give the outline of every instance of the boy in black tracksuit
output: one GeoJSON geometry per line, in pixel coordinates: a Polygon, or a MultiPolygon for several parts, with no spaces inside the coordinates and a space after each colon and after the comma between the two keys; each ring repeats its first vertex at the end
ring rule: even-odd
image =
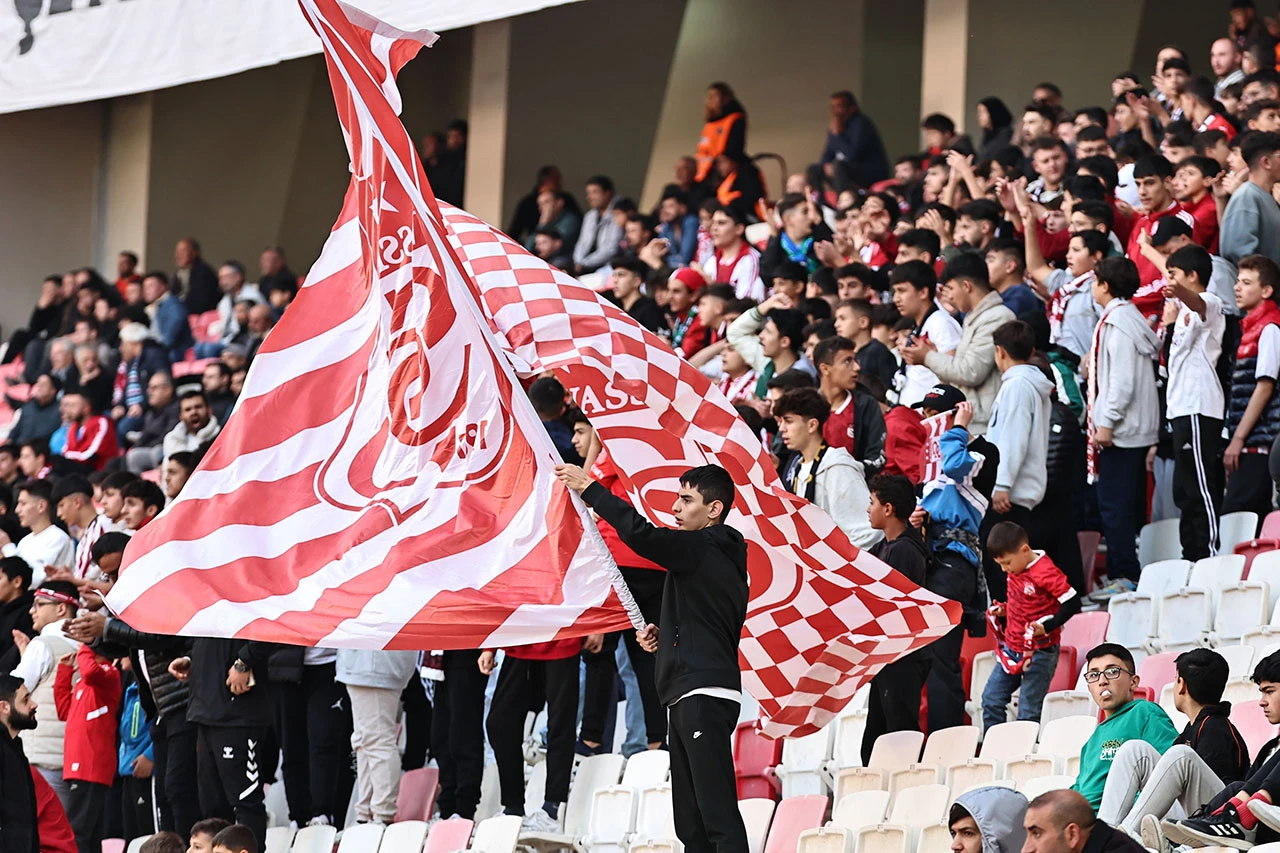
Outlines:
{"type": "Polygon", "coordinates": [[[731,743],[740,708],[741,679],[738,663],[738,645],[745,618],[749,591],[745,541],[741,533],[723,522],[734,498],[733,481],[723,468],[711,465],[690,469],[681,477],[679,496],[672,510],[681,529],[658,529],[576,466],[562,465],[557,468],[559,478],[582,496],[637,554],[667,568],[659,625],[649,625],[637,635],[642,646],[656,653],[655,679],[660,701],[669,709],[669,742],[675,828],[688,853],[745,853],[748,847],[745,829],[738,809],[731,743]]]}

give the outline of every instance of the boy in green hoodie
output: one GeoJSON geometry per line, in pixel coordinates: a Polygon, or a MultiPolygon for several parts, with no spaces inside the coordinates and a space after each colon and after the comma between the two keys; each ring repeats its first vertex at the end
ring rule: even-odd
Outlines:
{"type": "Polygon", "coordinates": [[[1117,752],[1122,744],[1129,740],[1140,739],[1149,743],[1158,753],[1163,754],[1174,742],[1178,734],[1165,711],[1155,703],[1134,698],[1134,691],[1139,682],[1133,657],[1125,647],[1114,643],[1104,643],[1087,652],[1085,679],[1092,697],[1103,713],[1103,720],[1082,748],[1079,773],[1073,789],[1085,797],[1096,812],[1101,803],[1107,776],[1117,752]]]}

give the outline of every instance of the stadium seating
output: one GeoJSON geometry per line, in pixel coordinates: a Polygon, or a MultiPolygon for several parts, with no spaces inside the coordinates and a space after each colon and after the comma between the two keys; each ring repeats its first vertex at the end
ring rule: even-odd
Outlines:
{"type": "Polygon", "coordinates": [[[784,799],[778,805],[771,824],[763,853],[791,853],[795,850],[801,831],[821,826],[828,807],[828,800],[826,796],[811,795],[784,799]]]}
{"type": "Polygon", "coordinates": [[[579,763],[567,800],[561,813],[563,831],[558,833],[521,833],[521,842],[540,846],[559,845],[574,845],[587,832],[592,803],[598,791],[618,784],[623,769],[624,757],[615,753],[587,756],[579,763]]]}
{"type": "Polygon", "coordinates": [[[1070,758],[1078,758],[1081,748],[1097,726],[1097,718],[1092,715],[1077,715],[1063,718],[1043,723],[1037,753],[1043,755],[1051,755],[1059,759],[1058,767],[1063,767],[1063,762],[1070,758]]]}
{"type": "Polygon", "coordinates": [[[1147,656],[1136,666],[1141,685],[1151,687],[1158,696],[1165,685],[1171,684],[1177,677],[1175,663],[1178,653],[1171,652],[1147,656]]]}
{"type": "Polygon", "coordinates": [[[1245,556],[1246,562],[1244,578],[1251,578],[1252,565],[1255,558],[1261,554],[1275,551],[1280,548],[1280,539],[1267,539],[1259,538],[1249,540],[1236,545],[1232,552],[1245,556]]]}
{"type": "Polygon", "coordinates": [[[765,844],[776,807],[776,802],[772,797],[762,798],[739,799],[738,805],[747,833],[749,853],[763,853],[765,844]]]}
{"type": "Polygon", "coordinates": [[[778,789],[774,768],[781,762],[783,741],[767,739],[756,730],[754,722],[743,722],[735,728],[733,747],[737,785],[737,795],[740,800],[763,797],[776,798],[778,789]]]}
{"type": "Polygon", "coordinates": [[[141,853],[142,847],[151,837],[150,835],[146,836],[141,836],[131,840],[127,848],[126,853],[141,853]]]}
{"type": "Polygon", "coordinates": [[[1263,746],[1277,735],[1277,727],[1268,722],[1256,699],[1256,691],[1254,701],[1243,701],[1233,704],[1230,716],[1231,722],[1237,727],[1244,738],[1252,756],[1256,757],[1263,746]]]}
{"type": "Polygon", "coordinates": [[[265,842],[265,853],[289,853],[296,833],[295,829],[289,826],[268,827],[265,842]]]}
{"type": "Polygon", "coordinates": [[[1180,519],[1172,518],[1144,525],[1140,530],[1138,555],[1140,565],[1145,567],[1157,561],[1181,558],[1182,552],[1179,529],[1180,519]]]}
{"type": "Polygon", "coordinates": [[[333,826],[308,826],[300,829],[294,839],[292,847],[292,853],[332,853],[337,835],[337,828],[333,826]]]}
{"type": "Polygon", "coordinates": [[[1101,561],[1097,559],[1102,535],[1097,531],[1079,531],[1077,535],[1080,548],[1083,571],[1085,579],[1085,593],[1091,592],[1096,588],[1101,567],[1101,561]]]}
{"type": "Polygon", "coordinates": [[[1001,769],[998,760],[987,758],[970,758],[963,762],[952,763],[945,768],[945,782],[952,791],[956,792],[993,781],[999,777],[1001,769]]]}
{"type": "Polygon", "coordinates": [[[982,721],[982,694],[989,679],[997,664],[994,652],[990,651],[976,653],[973,659],[969,689],[969,700],[966,704],[966,712],[971,720],[982,721]]]}
{"type": "Polygon", "coordinates": [[[955,726],[934,731],[930,733],[924,747],[920,763],[938,766],[944,766],[973,757],[977,751],[981,730],[979,726],[955,726]]]}
{"type": "Polygon", "coordinates": [[[853,853],[855,837],[851,831],[842,827],[834,826],[825,826],[802,831],[798,839],[796,853],[853,853]]]}
{"type": "Polygon", "coordinates": [[[1280,509],[1269,513],[1264,517],[1261,528],[1258,534],[1258,539],[1275,539],[1280,540],[1280,509]]]}
{"type": "Polygon", "coordinates": [[[1017,789],[1030,800],[1049,791],[1070,788],[1075,782],[1076,777],[1072,775],[1054,775],[1033,778],[1020,785],[1017,789]]]}
{"type": "MultiPolygon", "coordinates": [[[[368,823],[350,826],[344,830],[337,849],[337,853],[364,853],[379,850],[385,827],[377,823],[368,823]]],[[[462,840],[462,846],[440,847],[435,848],[425,853],[446,853],[463,848],[469,838],[469,827],[468,834],[462,840]]]]}
{"type": "Polygon", "coordinates": [[[627,760],[620,785],[638,788],[645,788],[663,783],[668,779],[670,767],[670,753],[666,750],[658,749],[639,752],[627,760]]]}
{"type": "Polygon", "coordinates": [[[432,767],[425,767],[405,772],[402,776],[397,802],[396,822],[407,820],[426,820],[430,818],[439,786],[439,769],[432,767]]]}
{"type": "Polygon", "coordinates": [[[101,847],[102,853],[125,853],[126,849],[126,840],[118,838],[108,838],[101,841],[101,847]]]}
{"type": "MultiPolygon", "coordinates": [[[[481,821],[476,827],[470,850],[480,853],[513,853],[519,837],[521,828],[521,817],[512,815],[501,815],[481,821]]],[[[399,824],[393,824],[384,836],[383,848],[387,847],[387,839],[399,824]]]]}
{"type": "Polygon", "coordinates": [[[1076,651],[1076,659],[1083,662],[1088,651],[1105,640],[1111,615],[1105,611],[1080,612],[1067,621],[1062,630],[1061,645],[1073,647],[1076,651]]]}
{"type": "Polygon", "coordinates": [[[822,769],[831,757],[834,726],[826,726],[817,732],[804,737],[784,739],[782,758],[775,771],[781,785],[781,796],[785,798],[814,794],[827,794],[828,785],[822,769]]]}
{"type": "Polygon", "coordinates": [[[875,790],[855,793],[842,798],[835,806],[828,826],[841,827],[849,830],[855,834],[865,826],[877,824],[884,820],[889,808],[890,796],[887,791],[875,790]]]}
{"type": "Polygon", "coordinates": [[[635,824],[635,838],[675,838],[674,818],[671,786],[667,782],[656,786],[645,788],[640,791],[635,824]]]}
{"type": "Polygon", "coordinates": [[[1022,757],[1008,761],[1004,766],[1004,777],[1019,785],[1033,778],[1055,775],[1057,763],[1057,757],[1049,754],[1028,754],[1022,757]]]}
{"type": "Polygon", "coordinates": [[[1258,524],[1258,518],[1257,513],[1246,511],[1229,513],[1220,517],[1219,522],[1219,554],[1229,555],[1238,544],[1252,540],[1256,535],[1258,524]]]}
{"type": "Polygon", "coordinates": [[[979,754],[980,758],[1006,761],[1033,752],[1041,725],[1033,721],[1012,721],[997,725],[986,731],[979,754]]]}

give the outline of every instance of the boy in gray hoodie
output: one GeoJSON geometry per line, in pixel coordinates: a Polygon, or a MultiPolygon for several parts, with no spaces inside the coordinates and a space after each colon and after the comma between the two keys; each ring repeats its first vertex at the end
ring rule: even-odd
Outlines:
{"type": "Polygon", "coordinates": [[[1135,590],[1140,569],[1136,549],[1136,536],[1145,514],[1146,454],[1158,437],[1160,414],[1154,366],[1161,344],[1140,311],[1130,301],[1140,285],[1137,267],[1128,258],[1107,258],[1097,263],[1092,294],[1103,310],[1086,360],[1088,388],[1089,482],[1096,483],[1102,530],[1108,549],[1107,565],[1112,584],[1099,593],[1113,594],[1135,590]]]}
{"type": "Polygon", "coordinates": [[[1051,418],[1051,398],[1056,386],[1039,367],[1029,363],[1035,349],[1035,334],[1027,323],[1015,320],[998,327],[993,334],[996,367],[1001,376],[1001,385],[993,407],[988,436],[999,449],[999,461],[992,503],[994,511],[1025,526],[1031,512],[1044,498],[1047,485],[1047,458],[1051,418]]]}
{"type": "Polygon", "coordinates": [[[1028,803],[1024,795],[1011,789],[992,786],[969,791],[957,797],[950,810],[948,822],[953,841],[951,849],[960,853],[1019,853],[1024,845],[1026,835],[1023,821],[1028,803]]]}

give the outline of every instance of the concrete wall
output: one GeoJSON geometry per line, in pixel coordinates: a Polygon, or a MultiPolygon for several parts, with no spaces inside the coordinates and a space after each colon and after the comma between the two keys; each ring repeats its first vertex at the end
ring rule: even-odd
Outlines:
{"type": "Polygon", "coordinates": [[[103,112],[102,102],[63,106],[0,116],[0,332],[6,337],[17,326],[24,324],[40,291],[42,277],[93,263],[103,112]]]}

